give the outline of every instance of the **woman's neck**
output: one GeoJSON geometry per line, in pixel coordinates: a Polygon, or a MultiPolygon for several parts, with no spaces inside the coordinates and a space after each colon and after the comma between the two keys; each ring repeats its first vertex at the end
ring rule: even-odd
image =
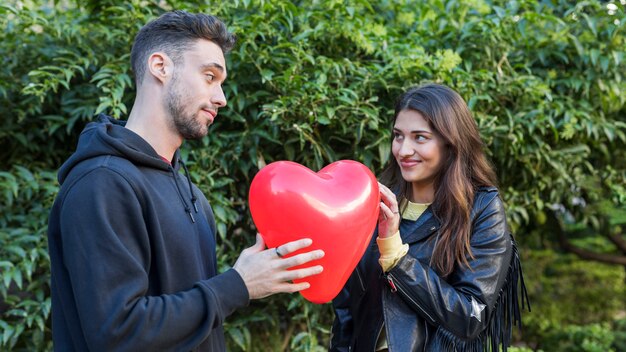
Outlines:
{"type": "Polygon", "coordinates": [[[428,203],[432,203],[434,199],[435,192],[434,188],[434,184],[431,182],[427,184],[420,184],[413,182],[411,189],[411,193],[409,196],[409,200],[414,203],[421,203],[423,204],[428,203]]]}

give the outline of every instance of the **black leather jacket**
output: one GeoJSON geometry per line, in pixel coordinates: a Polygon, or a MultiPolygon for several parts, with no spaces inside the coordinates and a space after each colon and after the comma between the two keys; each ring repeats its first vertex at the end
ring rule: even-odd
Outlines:
{"type": "Polygon", "coordinates": [[[383,326],[386,330],[389,352],[421,351],[469,351],[498,350],[498,345],[502,344],[504,352],[509,344],[513,323],[520,324],[520,313],[518,301],[518,282],[521,278],[522,305],[526,294],[516,247],[507,224],[503,205],[496,188],[481,188],[475,198],[472,211],[472,234],[470,242],[474,259],[469,259],[470,267],[459,267],[445,279],[428,265],[440,225],[429,209],[416,221],[424,223],[410,233],[401,233],[402,241],[409,244],[409,251],[390,272],[383,273],[378,260],[380,256],[374,234],[372,242],[343,289],[333,302],[336,316],[332,329],[330,351],[374,351],[383,326]]]}

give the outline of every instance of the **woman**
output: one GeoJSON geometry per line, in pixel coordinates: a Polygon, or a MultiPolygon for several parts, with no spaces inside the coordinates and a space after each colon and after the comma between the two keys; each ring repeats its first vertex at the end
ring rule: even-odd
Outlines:
{"type": "Polygon", "coordinates": [[[496,186],[496,177],[482,149],[483,145],[475,122],[464,100],[450,88],[440,85],[430,84],[409,90],[400,97],[396,105],[393,129],[392,158],[381,176],[381,200],[377,234],[342,291],[333,302],[336,316],[332,331],[331,351],[470,351],[497,350],[500,343],[505,351],[510,342],[512,323],[520,324],[517,284],[521,279],[522,305],[526,294],[516,247],[506,222],[505,211],[496,186]]]}

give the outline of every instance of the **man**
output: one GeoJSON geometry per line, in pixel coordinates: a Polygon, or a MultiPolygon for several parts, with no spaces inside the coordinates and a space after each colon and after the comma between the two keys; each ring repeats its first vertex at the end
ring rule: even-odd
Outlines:
{"type": "Polygon", "coordinates": [[[258,234],[256,244],[243,251],[231,270],[218,274],[215,251],[215,223],[212,211],[204,195],[191,182],[178,150],[184,139],[202,138],[226,101],[222,88],[227,73],[224,55],[234,44],[234,38],[222,22],[212,16],[175,11],[164,15],[143,27],[136,37],[131,54],[132,66],[136,76],[137,96],[126,124],[101,115],[98,122],[90,123],[81,134],[76,152],[64,163],[59,172],[61,188],[50,215],[48,238],[52,270],[52,306],[54,347],[60,351],[145,351],[172,350],[224,351],[225,347],[222,323],[233,311],[248,304],[250,300],[281,292],[295,292],[308,288],[308,283],[294,284],[291,280],[321,273],[320,265],[296,270],[287,269],[323,257],[323,251],[312,251],[286,258],[281,257],[310,245],[310,238],[292,242],[268,250],[258,234]],[[178,172],[182,166],[186,177],[178,172]]]}

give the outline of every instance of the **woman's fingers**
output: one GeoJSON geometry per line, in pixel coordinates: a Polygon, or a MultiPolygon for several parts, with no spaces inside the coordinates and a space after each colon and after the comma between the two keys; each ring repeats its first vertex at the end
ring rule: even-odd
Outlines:
{"type": "Polygon", "coordinates": [[[393,217],[393,211],[383,202],[380,203],[381,215],[383,215],[387,218],[393,217]]]}
{"type": "Polygon", "coordinates": [[[396,233],[399,227],[400,220],[398,203],[395,194],[387,187],[379,183],[379,187],[381,196],[378,230],[378,236],[382,238],[389,237],[396,233]]]}
{"type": "Polygon", "coordinates": [[[379,188],[382,200],[388,208],[392,210],[392,212],[397,212],[398,210],[398,206],[396,197],[390,189],[383,185],[384,184],[379,183],[379,188]]]}

